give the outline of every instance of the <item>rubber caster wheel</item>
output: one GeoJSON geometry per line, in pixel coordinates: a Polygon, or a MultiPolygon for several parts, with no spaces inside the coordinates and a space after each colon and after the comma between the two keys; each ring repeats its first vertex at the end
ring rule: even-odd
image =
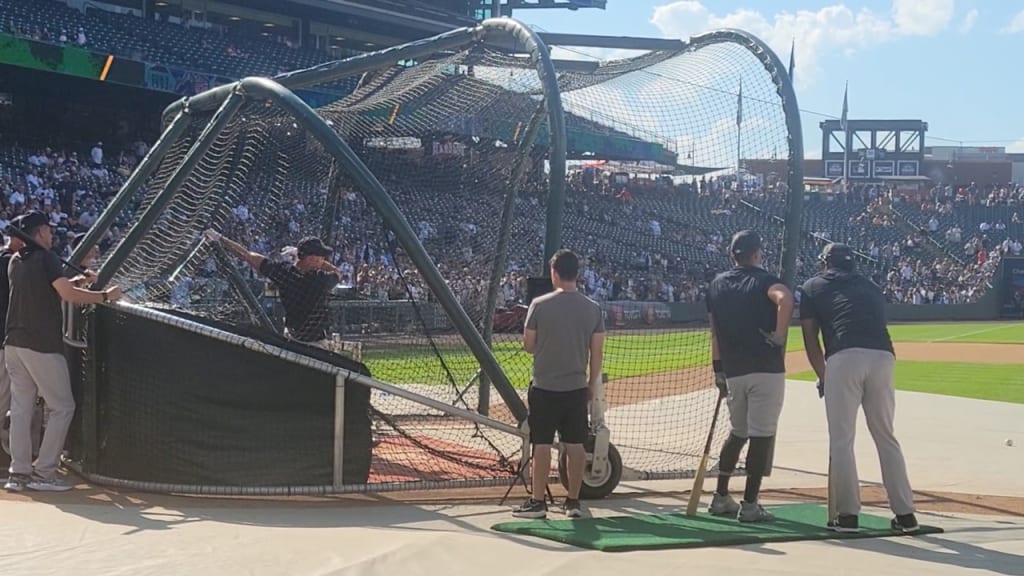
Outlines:
{"type": "MultiPolygon", "coordinates": [[[[614,444],[608,443],[608,462],[602,474],[595,476],[591,473],[592,469],[594,438],[590,437],[585,445],[587,461],[580,493],[580,500],[597,500],[605,498],[613,492],[620,482],[623,469],[621,457],[614,444]]],[[[559,453],[559,480],[563,487],[568,489],[567,463],[567,454],[564,450],[559,453]]]]}

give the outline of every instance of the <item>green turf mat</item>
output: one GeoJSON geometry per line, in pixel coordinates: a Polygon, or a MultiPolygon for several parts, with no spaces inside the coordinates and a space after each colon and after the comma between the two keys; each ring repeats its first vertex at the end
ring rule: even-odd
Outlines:
{"type": "MultiPolygon", "coordinates": [[[[826,530],[824,526],[827,514],[826,507],[815,504],[791,504],[767,507],[776,517],[776,522],[764,524],[742,524],[733,519],[713,517],[703,512],[692,518],[681,514],[623,516],[567,520],[539,520],[504,522],[491,527],[496,531],[537,537],[591,549],[609,552],[679,548],[690,548],[810,540],[865,538],[904,535],[890,530],[890,518],[865,514],[860,514],[860,533],[842,534],[826,530]]],[[[941,528],[922,525],[918,534],[942,533],[941,528]]]]}

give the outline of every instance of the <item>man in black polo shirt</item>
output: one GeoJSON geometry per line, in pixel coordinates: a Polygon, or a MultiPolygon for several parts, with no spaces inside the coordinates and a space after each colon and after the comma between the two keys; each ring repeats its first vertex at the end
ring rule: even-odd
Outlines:
{"type": "Polygon", "coordinates": [[[320,239],[314,237],[303,239],[297,246],[297,262],[274,262],[262,254],[251,252],[239,244],[224,237],[216,231],[208,230],[205,235],[210,242],[219,242],[228,251],[247,263],[251,267],[270,280],[278,287],[285,312],[286,337],[297,341],[328,349],[328,334],[330,322],[327,300],[330,291],[338,282],[342,275],[339,269],[325,259],[333,252],[320,239]]]}
{"type": "Polygon", "coordinates": [[[11,381],[11,453],[10,477],[5,485],[6,490],[20,491],[26,488],[44,491],[62,491],[71,488],[57,478],[57,469],[75,407],[64,350],[61,300],[83,305],[114,301],[120,298],[120,289],[116,286],[103,291],[92,291],[75,287],[63,273],[61,261],[52,250],[53,231],[46,216],[35,210],[24,215],[20,229],[36,242],[27,245],[12,257],[9,267],[10,295],[6,325],[5,358],[11,381]],[[33,463],[30,425],[38,396],[45,401],[48,419],[38,456],[33,463]]]}
{"type": "Polygon", "coordinates": [[[731,432],[721,451],[717,486],[709,511],[713,515],[734,516],[741,522],[770,522],[775,518],[757,502],[762,479],[771,473],[774,441],[785,393],[785,343],[794,305],[793,295],[780,279],[761,268],[763,250],[761,238],[752,229],[735,233],[729,247],[735,267],[716,276],[710,284],[706,300],[711,328],[711,344],[715,381],[722,395],[728,398],[731,432]],[[746,462],[746,485],[742,501],[738,503],[729,495],[729,480],[736,467],[740,453],[749,438],[750,442],[746,462]]]}
{"type": "Polygon", "coordinates": [[[880,288],[869,279],[855,272],[854,252],[848,245],[834,243],[826,246],[819,258],[825,271],[806,281],[801,290],[800,314],[806,354],[822,386],[829,429],[832,484],[835,492],[837,518],[828,518],[828,528],[839,532],[856,532],[859,527],[860,495],[854,448],[858,410],[863,406],[866,422],[877,449],[884,485],[895,517],[891,523],[894,530],[909,532],[918,530],[911,488],[902,451],[893,431],[895,396],[893,377],[895,356],[885,317],[885,298],[880,288]],[[820,330],[826,350],[823,355],[818,335],[820,330]]]}

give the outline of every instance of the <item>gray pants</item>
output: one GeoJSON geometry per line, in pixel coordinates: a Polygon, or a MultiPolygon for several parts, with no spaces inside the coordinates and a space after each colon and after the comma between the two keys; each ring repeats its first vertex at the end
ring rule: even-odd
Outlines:
{"type": "Polygon", "coordinates": [[[33,475],[50,481],[55,477],[66,437],[75,409],[66,359],[60,353],[41,353],[25,348],[7,346],[5,358],[11,382],[11,464],[9,472],[13,474],[33,475]],[[40,446],[38,458],[32,463],[32,422],[37,397],[42,397],[45,402],[48,415],[47,426],[40,446]]]}
{"type": "MultiPolygon", "coordinates": [[[[6,366],[5,349],[0,348],[0,450],[7,454],[11,454],[9,441],[11,397],[10,377],[6,366]]],[[[42,413],[42,407],[37,405],[33,411],[32,428],[32,440],[33,454],[37,454],[41,443],[42,413]]]]}
{"type": "Polygon", "coordinates": [[[894,434],[895,393],[893,378],[895,359],[891,353],[879,350],[854,348],[838,352],[829,358],[826,366],[824,398],[829,430],[832,483],[836,501],[836,511],[840,514],[859,514],[861,508],[859,479],[856,465],[854,445],[858,412],[862,405],[867,426],[876,446],[884,485],[892,511],[896,514],[914,513],[913,496],[901,447],[894,434]]]}
{"type": "MultiPolygon", "coordinates": [[[[727,403],[730,415],[731,434],[740,438],[761,437],[775,437],[785,397],[785,373],[753,373],[728,379],[728,394],[727,403]]],[[[773,466],[774,445],[768,455],[763,475],[770,476],[773,466]]]]}

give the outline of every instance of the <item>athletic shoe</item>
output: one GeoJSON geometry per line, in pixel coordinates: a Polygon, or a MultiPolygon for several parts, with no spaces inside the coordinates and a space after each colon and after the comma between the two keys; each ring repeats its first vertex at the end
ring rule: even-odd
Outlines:
{"type": "Polygon", "coordinates": [[[740,511],[740,504],[728,495],[722,495],[715,493],[708,509],[709,514],[716,516],[721,516],[736,517],[740,511]]]}
{"type": "Polygon", "coordinates": [[[567,498],[563,504],[563,511],[568,518],[578,518],[582,516],[581,506],[578,499],[571,499],[567,498]]]}
{"type": "Polygon", "coordinates": [[[914,513],[908,513],[910,514],[898,515],[891,520],[891,528],[895,531],[906,533],[912,533],[917,532],[920,528],[914,513]]]}
{"type": "Polygon", "coordinates": [[[32,477],[27,486],[30,490],[50,492],[64,492],[72,489],[73,485],[59,478],[45,479],[37,477],[32,477]]]}
{"type": "Polygon", "coordinates": [[[547,512],[547,504],[543,501],[539,501],[529,498],[519,507],[513,511],[512,515],[517,518],[538,519],[545,519],[547,512]]]}
{"type": "Polygon", "coordinates": [[[740,509],[737,516],[737,521],[745,523],[760,523],[773,522],[776,516],[765,510],[759,503],[749,503],[745,501],[740,501],[740,509]]]}
{"type": "Polygon", "coordinates": [[[31,480],[30,476],[18,474],[11,474],[4,486],[5,490],[12,492],[20,492],[24,490],[31,480]]]}
{"type": "Polygon", "coordinates": [[[829,521],[826,526],[827,529],[833,531],[843,533],[854,533],[859,532],[859,518],[857,515],[841,514],[829,521]]]}

